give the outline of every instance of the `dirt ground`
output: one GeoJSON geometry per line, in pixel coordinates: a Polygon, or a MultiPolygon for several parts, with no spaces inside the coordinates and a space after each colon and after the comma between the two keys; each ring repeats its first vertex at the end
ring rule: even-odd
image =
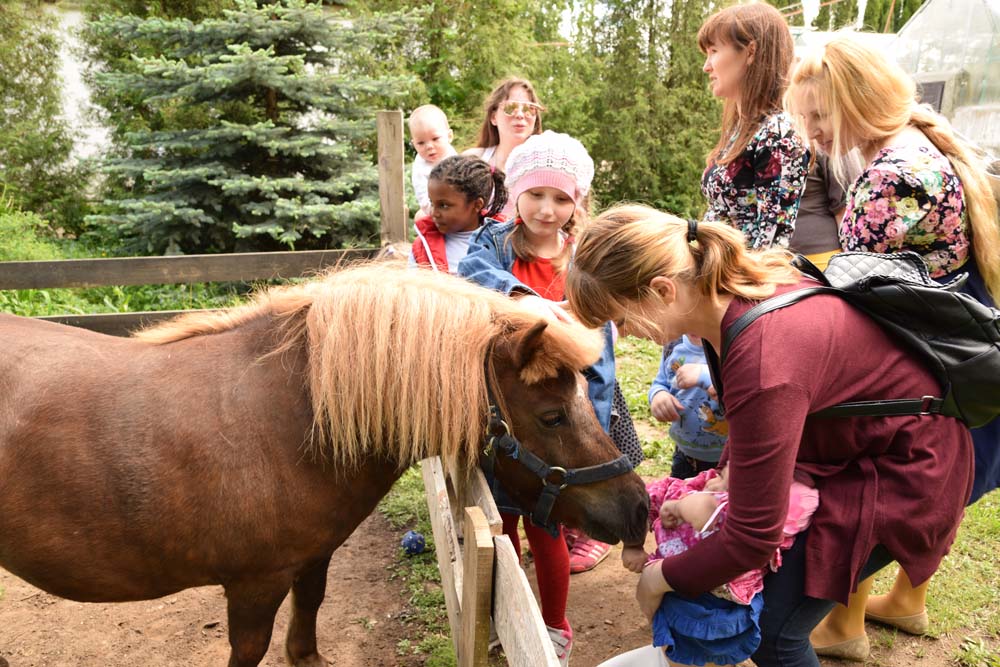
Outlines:
{"type": "MultiPolygon", "coordinates": [[[[0,569],[0,667],[222,667],[228,658],[225,603],[221,588],[198,588],[149,602],[114,604],[83,604],[51,597],[0,569]]],[[[333,557],[329,574],[327,598],[320,612],[319,647],[334,667],[414,667],[423,663],[422,656],[397,656],[397,642],[416,633],[415,627],[407,622],[410,614],[400,581],[392,578],[399,536],[378,513],[367,520],[333,557]]],[[[645,644],[649,637],[633,597],[635,576],[621,567],[617,548],[596,570],[571,577],[569,612],[576,634],[572,667],[590,667],[617,653],[645,644]]],[[[956,649],[961,637],[911,638],[900,634],[888,647],[878,646],[869,664],[884,667],[945,667],[956,649]]],[[[283,667],[283,639],[288,620],[287,600],[278,615],[271,646],[262,666],[283,667]]],[[[825,667],[851,664],[832,660],[823,663],[825,667]]],[[[535,579],[528,565],[529,580],[535,579]]]]}

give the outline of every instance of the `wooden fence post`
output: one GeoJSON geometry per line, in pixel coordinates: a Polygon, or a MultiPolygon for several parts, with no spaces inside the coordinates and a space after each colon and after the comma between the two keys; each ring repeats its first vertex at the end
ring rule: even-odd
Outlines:
{"type": "Polygon", "coordinates": [[[477,506],[464,508],[463,584],[460,622],[461,626],[458,656],[458,667],[486,667],[488,663],[488,651],[492,597],[494,550],[491,528],[483,511],[477,506]]]}
{"type": "Polygon", "coordinates": [[[383,245],[387,243],[406,243],[408,239],[408,228],[407,211],[405,202],[402,112],[398,110],[377,112],[379,189],[381,213],[381,240],[383,245]]]}

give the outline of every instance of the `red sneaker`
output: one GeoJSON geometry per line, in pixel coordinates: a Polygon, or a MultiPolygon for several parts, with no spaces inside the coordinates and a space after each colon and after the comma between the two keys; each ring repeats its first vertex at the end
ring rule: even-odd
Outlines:
{"type": "Polygon", "coordinates": [[[569,565],[571,574],[586,572],[594,568],[606,558],[612,549],[611,545],[593,539],[581,533],[575,541],[570,551],[569,565]]]}

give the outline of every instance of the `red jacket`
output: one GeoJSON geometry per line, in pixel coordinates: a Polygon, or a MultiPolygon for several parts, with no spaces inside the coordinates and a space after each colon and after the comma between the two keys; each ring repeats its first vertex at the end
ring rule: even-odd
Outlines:
{"type": "Polygon", "coordinates": [[[442,272],[448,273],[448,266],[445,245],[445,236],[438,231],[430,216],[420,215],[414,221],[417,237],[413,243],[411,251],[417,264],[442,272]]]}

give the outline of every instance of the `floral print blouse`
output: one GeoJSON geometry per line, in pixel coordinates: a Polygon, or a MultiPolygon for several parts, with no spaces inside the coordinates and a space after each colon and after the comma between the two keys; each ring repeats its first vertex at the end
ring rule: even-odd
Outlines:
{"type": "MultiPolygon", "coordinates": [[[[710,164],[702,176],[702,191],[708,202],[709,208],[704,219],[726,222],[744,233],[749,248],[758,249],[774,246],[787,247],[793,232],[801,195],[805,187],[808,170],[809,154],[805,144],[795,131],[790,116],[782,112],[767,116],[742,153],[728,165],[710,164]]],[[[726,153],[738,136],[734,133],[722,154],[726,153]]]]}
{"type": "Polygon", "coordinates": [[[968,260],[970,248],[969,230],[964,208],[963,187],[947,158],[935,148],[924,146],[890,146],[880,150],[849,190],[847,207],[839,232],[843,249],[883,253],[909,249],[920,254],[928,265],[932,277],[941,277],[961,267],[968,260]]]}

